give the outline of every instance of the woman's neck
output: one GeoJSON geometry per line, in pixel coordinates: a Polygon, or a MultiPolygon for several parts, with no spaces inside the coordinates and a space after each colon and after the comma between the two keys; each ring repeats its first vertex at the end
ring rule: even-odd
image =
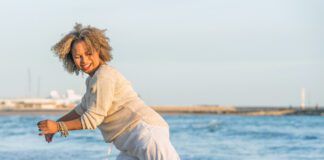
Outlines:
{"type": "Polygon", "coordinates": [[[101,66],[107,64],[103,62],[100,62],[100,63],[94,71],[88,74],[90,77],[94,77],[93,76],[96,72],[101,66]]]}

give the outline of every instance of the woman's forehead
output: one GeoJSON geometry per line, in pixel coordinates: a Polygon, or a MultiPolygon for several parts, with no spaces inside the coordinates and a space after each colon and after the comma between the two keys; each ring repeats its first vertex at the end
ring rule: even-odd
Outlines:
{"type": "Polygon", "coordinates": [[[85,52],[89,51],[91,48],[91,47],[87,45],[84,41],[78,41],[74,43],[73,43],[72,47],[72,51],[76,53],[85,52]]]}

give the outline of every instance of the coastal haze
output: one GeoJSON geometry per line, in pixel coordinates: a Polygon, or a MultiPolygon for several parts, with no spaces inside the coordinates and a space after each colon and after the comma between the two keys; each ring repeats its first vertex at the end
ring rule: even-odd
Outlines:
{"type": "Polygon", "coordinates": [[[305,102],[306,106],[324,105],[324,99],[321,93],[324,89],[323,63],[324,57],[322,44],[324,35],[323,9],[324,5],[323,1],[258,1],[254,0],[244,1],[233,0],[227,1],[206,0],[202,1],[161,1],[157,2],[145,1],[94,1],[90,3],[86,1],[57,1],[53,3],[42,1],[23,2],[14,0],[0,2],[0,15],[1,19],[0,32],[2,36],[0,49],[1,79],[1,86],[0,98],[47,97],[52,89],[63,93],[68,89],[73,89],[78,94],[82,95],[85,90],[85,82],[86,75],[72,76],[65,72],[60,61],[53,54],[50,49],[62,36],[70,31],[76,22],[107,29],[106,34],[110,38],[114,57],[111,65],[120,70],[132,83],[135,89],[148,105],[188,105],[263,106],[301,106],[301,89],[305,88],[305,102]]]}

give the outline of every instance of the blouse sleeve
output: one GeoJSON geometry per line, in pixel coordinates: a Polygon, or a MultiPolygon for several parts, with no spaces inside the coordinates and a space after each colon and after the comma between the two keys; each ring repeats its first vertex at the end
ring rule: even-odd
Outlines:
{"type": "Polygon", "coordinates": [[[115,79],[110,74],[107,74],[95,77],[94,77],[93,81],[95,81],[91,84],[90,82],[91,87],[90,92],[90,103],[87,103],[91,106],[85,107],[88,109],[82,114],[81,118],[80,116],[83,129],[96,129],[98,125],[100,125],[104,119],[106,117],[109,110],[111,108],[114,96],[115,86],[115,79]]]}
{"type": "Polygon", "coordinates": [[[77,114],[81,116],[83,113],[84,112],[81,106],[81,103],[77,105],[74,109],[74,110],[77,114]]]}
{"type": "Polygon", "coordinates": [[[85,111],[83,108],[84,100],[84,96],[83,96],[81,101],[74,109],[74,110],[77,114],[81,116],[85,111]]]}

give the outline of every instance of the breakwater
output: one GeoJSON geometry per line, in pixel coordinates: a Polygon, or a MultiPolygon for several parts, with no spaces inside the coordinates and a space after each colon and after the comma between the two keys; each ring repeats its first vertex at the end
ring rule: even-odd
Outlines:
{"type": "MultiPolygon", "coordinates": [[[[297,107],[278,107],[256,106],[258,107],[252,106],[202,106],[196,105],[198,106],[150,106],[155,110],[160,113],[165,114],[208,114],[231,115],[237,115],[260,116],[265,116],[267,115],[271,116],[290,115],[315,115],[324,116],[324,107],[306,107],[305,109],[301,109],[297,107]]],[[[5,110],[0,110],[0,115],[39,115],[48,114],[52,115],[63,114],[67,113],[71,109],[7,109],[5,110]]]]}
{"type": "Polygon", "coordinates": [[[256,106],[258,107],[252,106],[152,106],[152,108],[161,113],[180,113],[187,114],[185,113],[191,114],[189,113],[198,114],[218,114],[239,115],[247,115],[256,116],[271,115],[275,116],[286,115],[324,115],[324,107],[309,107],[302,109],[298,107],[284,107],[276,106],[272,107],[266,106],[256,106]]]}

